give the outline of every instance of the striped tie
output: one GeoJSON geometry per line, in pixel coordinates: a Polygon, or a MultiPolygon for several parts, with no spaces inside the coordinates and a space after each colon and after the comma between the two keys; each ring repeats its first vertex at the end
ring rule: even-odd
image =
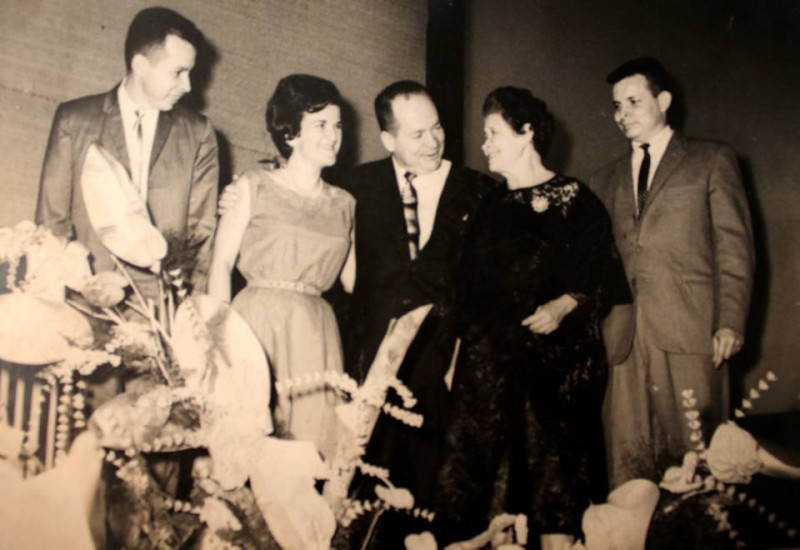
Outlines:
{"type": "Polygon", "coordinates": [[[401,188],[401,192],[408,239],[409,255],[413,261],[418,257],[419,247],[419,225],[417,213],[417,195],[412,183],[416,176],[413,172],[407,171],[404,176],[401,188]]]}

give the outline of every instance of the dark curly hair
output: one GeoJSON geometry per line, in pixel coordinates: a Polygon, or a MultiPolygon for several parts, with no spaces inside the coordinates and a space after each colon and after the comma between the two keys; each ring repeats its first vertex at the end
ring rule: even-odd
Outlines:
{"type": "Polygon", "coordinates": [[[502,116],[515,132],[522,134],[526,123],[530,125],[533,132],[533,146],[540,156],[544,157],[550,148],[554,126],[554,120],[545,102],[537,98],[527,89],[510,86],[503,86],[495,89],[487,96],[483,104],[482,113],[484,117],[496,113],[502,116]]]}
{"type": "Polygon", "coordinates": [[[292,148],[287,142],[293,139],[299,135],[303,117],[305,113],[317,113],[329,105],[335,105],[342,108],[342,100],[338,90],[331,81],[311,75],[303,74],[292,74],[281,79],[267,105],[265,117],[268,131],[280,154],[285,158],[289,158],[292,152],[292,148]]]}

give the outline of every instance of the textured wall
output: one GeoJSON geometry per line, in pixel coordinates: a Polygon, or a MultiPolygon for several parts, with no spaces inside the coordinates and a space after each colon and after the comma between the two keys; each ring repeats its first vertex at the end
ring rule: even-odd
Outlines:
{"type": "MultiPolygon", "coordinates": [[[[223,166],[228,173],[251,167],[258,160],[276,154],[264,127],[263,115],[266,100],[281,77],[294,72],[305,72],[333,79],[352,108],[340,162],[358,162],[383,156],[372,111],[373,96],[385,85],[402,77],[424,80],[427,9],[426,0],[193,0],[166,0],[159,4],[175,9],[194,21],[207,37],[215,51],[215,59],[209,70],[199,66],[192,78],[195,89],[190,100],[210,116],[221,137],[223,166]]],[[[33,216],[41,164],[52,117],[58,102],[111,89],[124,75],[123,43],[128,24],[138,10],[153,4],[140,1],[62,0],[4,0],[0,5],[0,184],[0,227],[33,216]]]]}
{"type": "Polygon", "coordinates": [[[705,2],[690,0],[599,0],[591,3],[578,0],[473,0],[468,16],[466,89],[466,156],[468,164],[486,169],[479,147],[482,139],[481,103],[488,92],[498,85],[515,84],[531,88],[551,106],[561,129],[549,162],[553,167],[584,179],[594,170],[625,152],[626,143],[613,124],[609,87],[605,82],[605,75],[622,61],[640,55],[658,56],[682,83],[685,99],[685,132],[691,135],[729,141],[738,151],[751,201],[759,249],[759,270],[746,351],[735,366],[746,374],[743,387],[749,388],[769,367],[782,379],[758,404],[758,412],[798,408],[800,332],[800,185],[800,110],[797,105],[800,80],[800,3],[792,0],[713,0],[705,2]]]}

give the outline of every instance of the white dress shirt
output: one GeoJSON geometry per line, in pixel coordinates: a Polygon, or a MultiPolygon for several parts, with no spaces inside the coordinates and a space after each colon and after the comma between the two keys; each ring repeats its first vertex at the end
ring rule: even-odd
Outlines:
{"type": "MultiPolygon", "coordinates": [[[[669,142],[674,132],[671,127],[667,125],[647,143],[649,144],[650,164],[647,187],[649,191],[652,184],[655,174],[669,142]]],[[[635,201],[638,203],[638,178],[640,167],[643,161],[644,153],[641,147],[642,143],[632,141],[631,144],[633,152],[632,157],[632,182],[635,201]]]]}
{"type": "MultiPolygon", "coordinates": [[[[443,159],[440,167],[435,171],[425,175],[417,174],[412,183],[417,195],[417,217],[419,225],[419,249],[422,250],[430,238],[434,224],[439,201],[451,167],[450,161],[443,159]]],[[[402,190],[405,180],[405,173],[410,170],[401,167],[393,156],[393,161],[398,189],[402,190]]]]}
{"type": "Polygon", "coordinates": [[[139,192],[145,201],[147,201],[149,169],[152,150],[159,113],[158,109],[139,109],[125,89],[125,80],[118,88],[118,99],[131,170],[131,179],[138,188],[139,192]],[[137,123],[137,112],[141,112],[142,136],[141,151],[139,146],[136,127],[137,123]]]}

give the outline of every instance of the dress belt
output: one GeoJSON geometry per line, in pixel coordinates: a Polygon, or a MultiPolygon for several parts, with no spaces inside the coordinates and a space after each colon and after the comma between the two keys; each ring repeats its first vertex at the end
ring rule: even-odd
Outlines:
{"type": "Polygon", "coordinates": [[[248,285],[253,287],[286,290],[317,296],[321,296],[321,290],[311,285],[298,281],[272,280],[259,280],[257,281],[248,282],[248,285]]]}

